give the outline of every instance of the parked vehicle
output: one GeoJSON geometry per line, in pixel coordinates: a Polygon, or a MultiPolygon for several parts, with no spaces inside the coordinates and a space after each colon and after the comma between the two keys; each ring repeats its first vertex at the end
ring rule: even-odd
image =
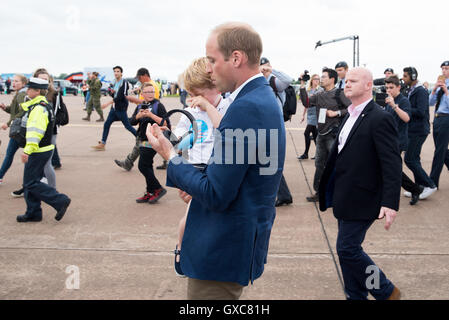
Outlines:
{"type": "Polygon", "coordinates": [[[54,85],[57,90],[59,88],[62,93],[65,88],[66,95],[67,94],[79,95],[78,94],[78,87],[72,84],[70,81],[62,79],[55,79],[54,81],[54,85]]]}

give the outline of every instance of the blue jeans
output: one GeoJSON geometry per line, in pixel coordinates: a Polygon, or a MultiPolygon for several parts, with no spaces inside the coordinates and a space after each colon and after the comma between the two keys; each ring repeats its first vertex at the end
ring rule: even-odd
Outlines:
{"type": "Polygon", "coordinates": [[[368,292],[377,300],[387,300],[393,292],[394,286],[386,277],[384,273],[379,269],[367,254],[363,251],[362,244],[365,238],[366,233],[374,221],[351,221],[338,219],[337,251],[344,281],[345,291],[348,300],[367,300],[368,292]],[[375,276],[379,281],[371,281],[370,276],[375,276]],[[376,272],[371,270],[376,268],[376,272]]]}
{"type": "Polygon", "coordinates": [[[404,162],[407,166],[413,173],[415,179],[415,183],[423,186],[432,188],[436,187],[434,182],[427,174],[422,167],[420,159],[421,150],[424,143],[428,135],[418,136],[410,136],[409,134],[408,148],[405,154],[404,162]]]}
{"type": "Polygon", "coordinates": [[[439,181],[441,173],[445,163],[448,165],[449,163],[449,153],[448,149],[449,141],[449,116],[445,117],[439,117],[435,118],[433,125],[433,136],[435,147],[435,149],[430,177],[437,186],[439,186],[439,181]]]}
{"type": "Polygon", "coordinates": [[[0,179],[3,179],[4,176],[9,169],[13,161],[14,156],[19,147],[17,143],[12,137],[9,141],[7,148],[5,157],[2,164],[0,171],[0,179]]]}
{"type": "Polygon", "coordinates": [[[108,117],[104,125],[102,140],[102,144],[106,144],[110,128],[113,122],[117,121],[121,121],[127,130],[131,132],[134,136],[138,136],[136,131],[131,125],[129,122],[129,119],[126,111],[117,111],[113,108],[111,108],[110,113],[109,111],[108,117]]]}
{"type": "Polygon", "coordinates": [[[53,151],[47,151],[49,152],[35,153],[29,156],[29,160],[25,165],[23,183],[25,200],[27,207],[25,215],[30,218],[34,217],[38,218],[42,218],[41,200],[46,203],[58,211],[65,205],[69,199],[66,195],[59,193],[52,187],[40,181],[44,174],[44,167],[51,157],[53,151]]]}

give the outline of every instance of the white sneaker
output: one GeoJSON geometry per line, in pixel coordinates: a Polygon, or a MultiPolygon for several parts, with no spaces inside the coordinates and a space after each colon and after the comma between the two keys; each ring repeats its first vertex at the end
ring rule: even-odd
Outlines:
{"type": "Polygon", "coordinates": [[[404,194],[405,197],[410,198],[412,197],[412,193],[411,192],[405,191],[404,194]]]}
{"type": "Polygon", "coordinates": [[[421,194],[420,193],[419,199],[422,200],[427,198],[431,195],[437,191],[437,187],[433,188],[427,187],[426,186],[421,194]]]}

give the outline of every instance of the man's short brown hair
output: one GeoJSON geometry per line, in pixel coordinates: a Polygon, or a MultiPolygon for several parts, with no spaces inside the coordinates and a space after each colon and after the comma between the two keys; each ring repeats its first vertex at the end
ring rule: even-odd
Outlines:
{"type": "Polygon", "coordinates": [[[385,79],[385,84],[394,84],[395,86],[399,86],[401,85],[398,76],[394,75],[391,76],[385,79]]]}
{"type": "Polygon", "coordinates": [[[232,53],[237,50],[245,53],[248,58],[248,64],[252,66],[259,65],[261,55],[263,50],[262,41],[259,34],[249,25],[244,23],[233,22],[227,23],[217,26],[213,31],[217,36],[217,40],[219,49],[227,61],[232,53]]]}

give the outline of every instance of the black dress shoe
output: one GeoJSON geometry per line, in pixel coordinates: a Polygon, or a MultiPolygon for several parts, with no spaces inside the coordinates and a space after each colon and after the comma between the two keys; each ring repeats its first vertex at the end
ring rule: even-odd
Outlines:
{"type": "Polygon", "coordinates": [[[281,200],[276,200],[275,207],[280,207],[284,205],[288,205],[292,204],[292,199],[288,200],[286,200],[280,201],[281,200]]]}
{"type": "Polygon", "coordinates": [[[60,221],[63,217],[67,210],[67,209],[69,206],[71,202],[71,199],[69,198],[65,205],[59,210],[58,211],[55,217],[55,220],[60,221]]]}
{"type": "Polygon", "coordinates": [[[304,154],[300,156],[296,159],[300,160],[304,160],[308,159],[308,155],[306,154],[304,154]]]}
{"type": "Polygon", "coordinates": [[[424,188],[425,187],[419,186],[419,192],[417,193],[412,193],[412,197],[410,203],[410,205],[414,205],[419,201],[419,197],[422,192],[423,192],[424,188]]]}
{"type": "Polygon", "coordinates": [[[26,215],[21,215],[17,216],[17,222],[23,223],[24,222],[38,222],[42,221],[42,217],[30,217],[26,215]]]}
{"type": "Polygon", "coordinates": [[[319,197],[317,193],[316,194],[310,197],[308,197],[306,198],[308,202],[317,202],[319,201],[319,197]]]}

